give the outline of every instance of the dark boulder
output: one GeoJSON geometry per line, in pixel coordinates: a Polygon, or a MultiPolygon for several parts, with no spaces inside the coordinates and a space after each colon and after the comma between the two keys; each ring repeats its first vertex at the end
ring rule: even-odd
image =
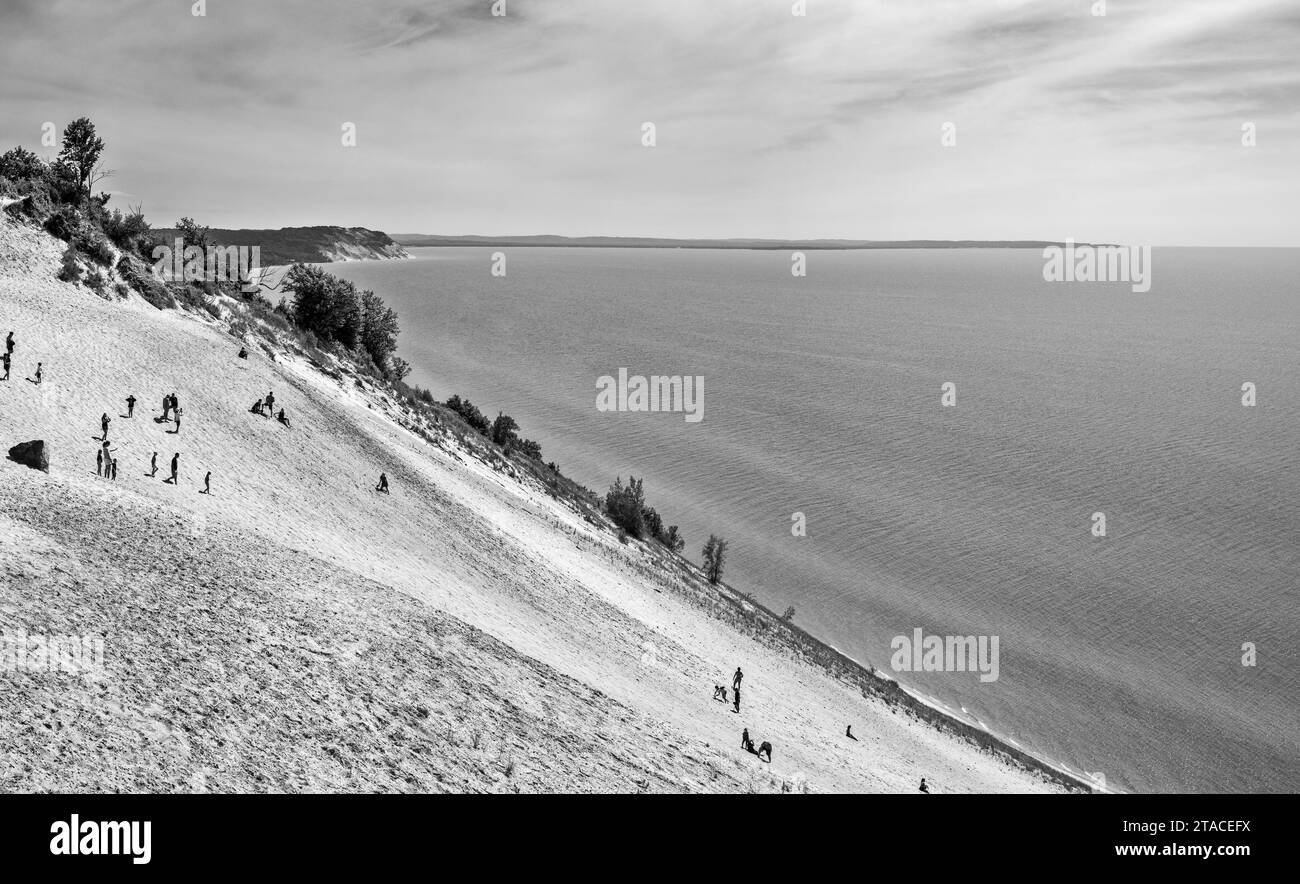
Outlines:
{"type": "Polygon", "coordinates": [[[42,439],[18,444],[9,449],[8,455],[11,460],[29,467],[49,473],[48,446],[42,439]]]}

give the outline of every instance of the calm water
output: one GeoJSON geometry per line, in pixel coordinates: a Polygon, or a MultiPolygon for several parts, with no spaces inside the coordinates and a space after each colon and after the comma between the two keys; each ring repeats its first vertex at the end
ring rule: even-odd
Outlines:
{"type": "Polygon", "coordinates": [[[982,684],[973,673],[896,673],[902,684],[1075,771],[1102,771],[1111,785],[1135,791],[1300,791],[1300,474],[1295,463],[1300,444],[1300,250],[1156,250],[1152,291],[1135,295],[1126,284],[1043,283],[1041,253],[1026,250],[811,252],[807,279],[792,278],[784,251],[508,249],[508,277],[489,275],[490,249],[420,249],[415,260],[332,265],[331,270],[381,294],[403,317],[402,354],[417,367],[412,378],[442,398],[458,391],[493,416],[502,408],[570,475],[602,493],[616,475],[644,477],[648,500],[683,531],[693,560],[710,531],[731,541],[725,578],[780,611],[793,604],[798,622],[855,658],[889,670],[891,638],[921,626],[927,634],[1000,636],[1000,679],[982,684]],[[595,409],[596,379],[624,365],[633,373],[704,375],[704,421],[687,424],[681,414],[601,413],[595,409]],[[941,383],[956,384],[957,407],[940,407],[941,383]],[[1258,407],[1241,406],[1244,381],[1258,385],[1258,407]],[[1256,643],[1259,666],[1241,666],[1242,643],[1256,643]],[[1093,512],[1106,513],[1108,537],[1091,536],[1093,512]],[[791,514],[807,516],[807,538],[791,536],[791,514]]]}

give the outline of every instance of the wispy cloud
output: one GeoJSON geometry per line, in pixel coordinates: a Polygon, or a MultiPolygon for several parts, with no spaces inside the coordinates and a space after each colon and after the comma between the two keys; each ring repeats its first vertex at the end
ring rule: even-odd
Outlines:
{"type": "Polygon", "coordinates": [[[122,189],[139,195],[166,223],[182,212],[222,226],[352,222],[386,229],[684,235],[899,237],[1061,237],[1165,243],[1300,244],[1293,157],[1300,154],[1299,6],[1291,0],[1113,0],[1100,18],[1089,0],[808,0],[806,17],[793,17],[788,0],[544,0],[506,0],[506,17],[492,17],[490,0],[326,4],[304,0],[209,0],[206,18],[190,16],[190,4],[152,0],[8,0],[1,8],[0,146],[38,143],[41,124],[89,114],[101,124],[122,189]],[[344,122],[357,124],[358,146],[345,149],[338,135],[344,122]],[[657,125],[658,146],[641,147],[640,126],[657,125]],[[1257,126],[1258,147],[1241,147],[1240,127],[1257,126]],[[956,126],[956,146],[939,142],[944,123],[956,126]]]}

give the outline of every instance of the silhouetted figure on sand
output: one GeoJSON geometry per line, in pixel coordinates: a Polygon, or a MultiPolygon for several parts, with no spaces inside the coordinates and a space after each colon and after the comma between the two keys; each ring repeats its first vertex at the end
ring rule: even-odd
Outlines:
{"type": "Polygon", "coordinates": [[[743,730],[741,744],[742,748],[751,753],[756,753],[755,748],[746,728],[743,730]]]}
{"type": "Polygon", "coordinates": [[[733,676],[733,688],[738,689],[740,688],[743,678],[743,674],[739,666],[733,676]]]}
{"type": "Polygon", "coordinates": [[[210,483],[211,473],[212,472],[208,471],[205,476],[204,483],[204,490],[199,493],[206,494],[210,494],[210,483]]]}
{"type": "Polygon", "coordinates": [[[151,471],[149,475],[151,478],[156,476],[157,470],[157,452],[153,451],[151,459],[151,471]]]}
{"type": "Polygon", "coordinates": [[[97,464],[97,475],[102,476],[103,472],[104,454],[102,449],[98,449],[96,458],[97,464]]]}
{"type": "Polygon", "coordinates": [[[761,760],[766,752],[766,759],[767,763],[771,763],[772,757],[772,747],[771,743],[767,741],[763,741],[759,746],[757,754],[760,759],[761,760]]]}
{"type": "Polygon", "coordinates": [[[248,359],[248,352],[245,347],[241,346],[238,354],[238,358],[243,359],[248,359]]]}
{"type": "Polygon", "coordinates": [[[126,400],[127,408],[127,418],[133,418],[134,408],[137,400],[133,395],[129,395],[126,400]]]}
{"type": "Polygon", "coordinates": [[[265,417],[264,410],[263,400],[259,398],[250,408],[250,412],[265,417]]]}
{"type": "Polygon", "coordinates": [[[6,355],[12,354],[15,348],[14,333],[11,329],[6,336],[6,349],[5,351],[6,355]]]}
{"type": "Polygon", "coordinates": [[[272,391],[268,393],[264,401],[265,410],[269,416],[274,414],[274,404],[275,398],[272,391]]]}
{"type": "Polygon", "coordinates": [[[727,688],[723,685],[714,685],[713,699],[726,703],[727,699],[727,688]]]}
{"type": "Polygon", "coordinates": [[[846,727],[846,737],[847,737],[856,741],[858,739],[851,733],[851,724],[846,727]]]}
{"type": "Polygon", "coordinates": [[[9,353],[5,353],[2,358],[2,361],[4,373],[3,380],[7,382],[10,378],[11,362],[11,357],[9,353]]]}
{"type": "Polygon", "coordinates": [[[921,780],[919,787],[919,791],[923,793],[929,793],[929,789],[926,782],[924,776],[921,780]]]}
{"type": "Polygon", "coordinates": [[[277,420],[281,423],[288,428],[292,428],[289,420],[284,409],[282,408],[279,413],[277,420]]]}
{"type": "Polygon", "coordinates": [[[169,479],[163,480],[167,483],[172,484],[177,484],[179,459],[179,452],[173,454],[174,455],[171,461],[171,475],[169,479]]]}
{"type": "Polygon", "coordinates": [[[113,459],[111,465],[111,479],[116,480],[117,478],[118,464],[116,459],[113,459]]]}
{"type": "Polygon", "coordinates": [[[182,409],[177,406],[174,409],[174,421],[175,425],[173,430],[168,432],[172,434],[179,434],[181,425],[181,421],[182,409]]]}
{"type": "Polygon", "coordinates": [[[381,473],[378,484],[376,487],[376,491],[387,494],[390,493],[386,474],[381,473]]]}
{"type": "Polygon", "coordinates": [[[733,688],[734,702],[734,712],[739,713],[740,709],[740,689],[737,687],[733,688]]]}
{"type": "Polygon", "coordinates": [[[42,382],[43,376],[43,362],[38,362],[34,378],[33,383],[39,386],[42,382]]]}
{"type": "Polygon", "coordinates": [[[170,394],[165,394],[162,401],[162,415],[158,422],[164,422],[168,420],[171,407],[171,398],[170,394]]]}
{"type": "Polygon", "coordinates": [[[101,416],[102,439],[107,442],[108,436],[108,431],[110,420],[106,413],[101,416]]]}

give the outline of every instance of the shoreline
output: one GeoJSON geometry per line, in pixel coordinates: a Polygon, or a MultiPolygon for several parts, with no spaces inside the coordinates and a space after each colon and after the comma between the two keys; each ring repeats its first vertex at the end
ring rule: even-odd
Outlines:
{"type": "MultiPolygon", "coordinates": [[[[855,670],[854,683],[866,679],[872,693],[879,697],[903,703],[942,733],[946,728],[983,749],[999,751],[1028,771],[1038,772],[1072,789],[1081,789],[1087,792],[1105,792],[1091,777],[1052,759],[1026,749],[984,725],[970,722],[942,702],[906,685],[872,666],[854,658],[822,638],[780,618],[775,611],[752,599],[742,597],[741,592],[723,580],[714,589],[728,591],[733,602],[752,604],[777,623],[793,630],[806,641],[837,656],[855,670]]],[[[455,395],[461,392],[428,367],[420,367],[429,379],[455,395]]],[[[690,568],[695,568],[690,560],[663,547],[662,552],[690,568]]],[[[839,667],[822,666],[823,670],[840,680],[839,667]]],[[[507,408],[509,403],[494,403],[492,408],[507,408]]],[[[335,261],[335,264],[355,264],[357,261],[335,261]]],[[[647,546],[659,546],[653,541],[640,541],[647,546]]]]}

